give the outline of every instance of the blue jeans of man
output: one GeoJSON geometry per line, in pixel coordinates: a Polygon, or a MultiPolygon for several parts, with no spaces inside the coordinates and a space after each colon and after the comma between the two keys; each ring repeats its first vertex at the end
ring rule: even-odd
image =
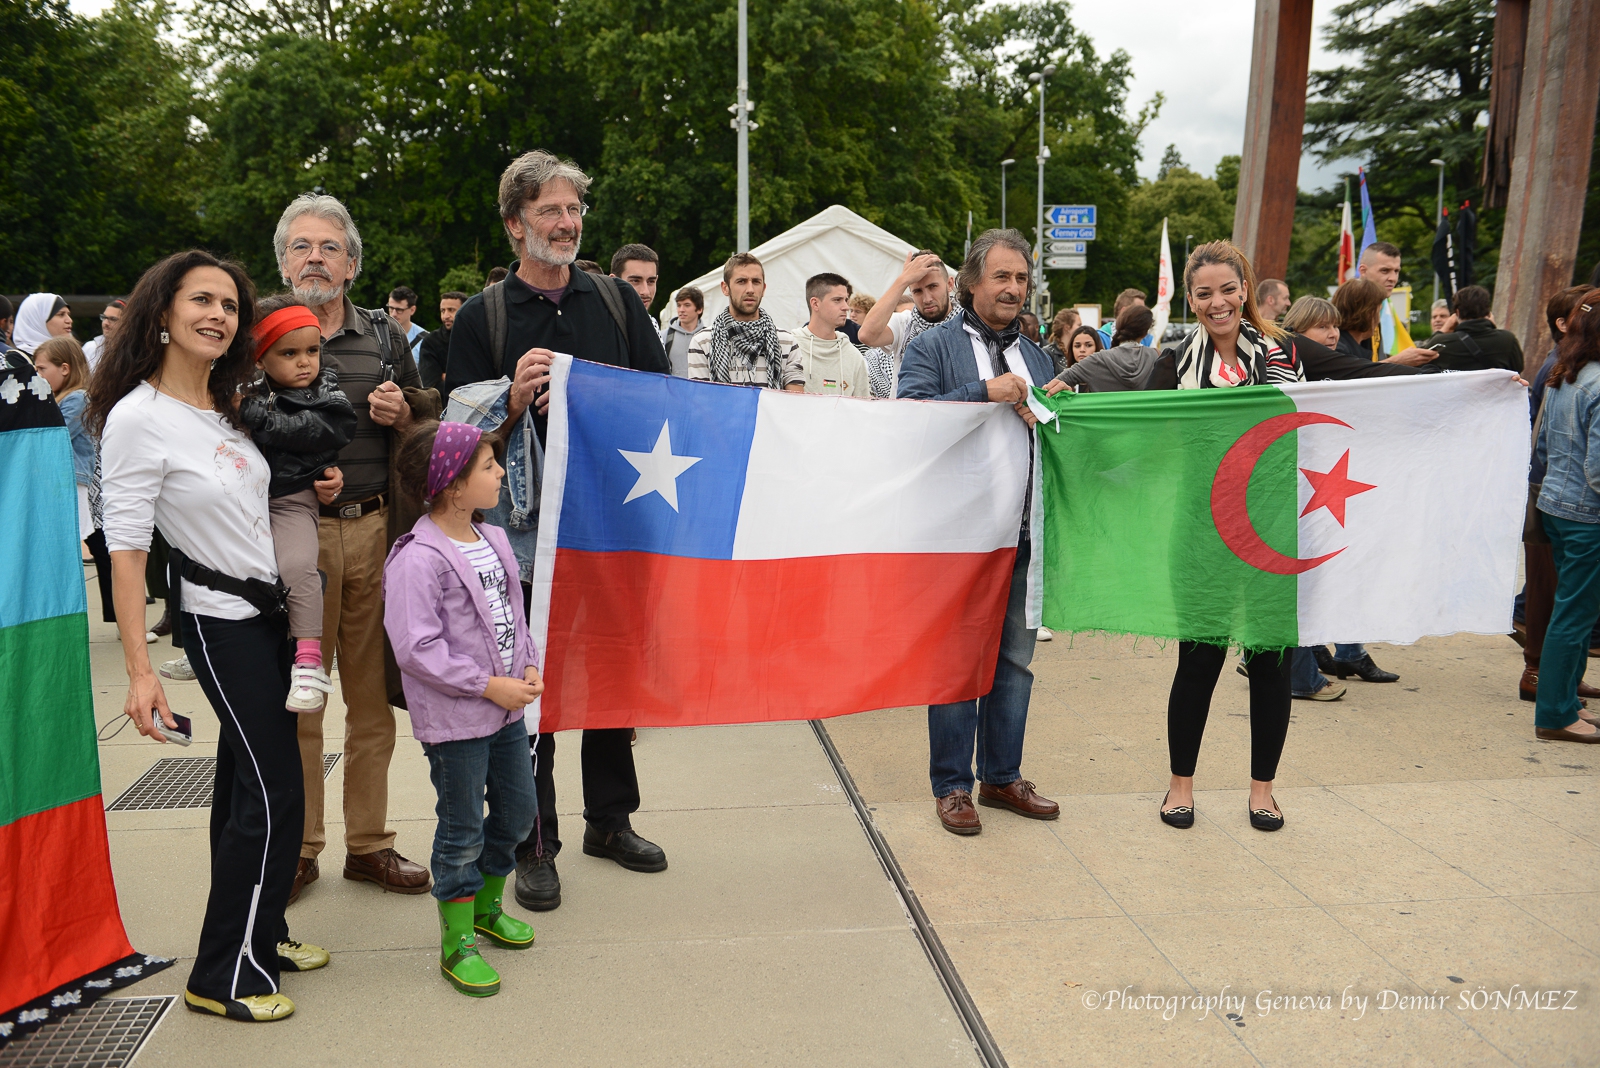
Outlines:
{"type": "Polygon", "coordinates": [[[1299,695],[1309,695],[1320,691],[1327,682],[1318,669],[1312,647],[1296,648],[1292,651],[1291,678],[1291,693],[1299,695]]]}
{"type": "Polygon", "coordinates": [[[995,675],[990,693],[976,700],[929,706],[930,777],[935,798],[961,791],[973,791],[975,749],[977,780],[997,787],[1018,781],[1033,676],[1030,666],[1038,633],[1024,624],[1030,542],[1025,538],[1019,541],[1002,629],[995,675]]]}
{"type": "Polygon", "coordinates": [[[528,754],[528,737],[525,724],[520,718],[487,737],[423,744],[437,796],[437,823],[432,856],[433,896],[442,901],[471,898],[483,887],[483,876],[507,876],[516,869],[515,850],[534,827],[537,810],[533,769],[528,754]],[[483,813],[486,798],[489,814],[483,813]]]}
{"type": "Polygon", "coordinates": [[[1356,662],[1368,654],[1364,644],[1343,644],[1335,643],[1333,654],[1334,660],[1342,662],[1356,662]]]}
{"type": "Polygon", "coordinates": [[[1576,689],[1587,667],[1587,652],[1591,629],[1600,607],[1600,524],[1583,523],[1541,513],[1542,522],[1550,540],[1557,580],[1553,606],[1540,657],[1535,722],[1537,727],[1553,729],[1567,728],[1578,719],[1579,700],[1576,689]]]}

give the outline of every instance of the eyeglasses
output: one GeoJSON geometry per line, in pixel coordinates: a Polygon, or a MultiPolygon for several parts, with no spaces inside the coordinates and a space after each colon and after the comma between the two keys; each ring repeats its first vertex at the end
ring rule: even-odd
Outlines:
{"type": "Polygon", "coordinates": [[[546,222],[559,220],[569,215],[576,220],[585,217],[590,207],[586,204],[581,203],[574,206],[549,206],[529,211],[533,217],[546,222]]]}
{"type": "Polygon", "coordinates": [[[111,316],[103,313],[98,316],[100,322],[105,323],[113,323],[119,320],[120,316],[111,316]]]}
{"type": "MultiPolygon", "coordinates": [[[[312,243],[304,239],[300,239],[291,243],[288,247],[288,252],[296,258],[304,258],[309,254],[313,247],[312,243]]],[[[325,241],[316,246],[325,257],[337,257],[345,254],[345,247],[335,241],[325,241]]]]}
{"type": "Polygon", "coordinates": [[[410,305],[398,305],[390,304],[385,306],[388,313],[394,316],[398,316],[411,310],[410,305]]]}

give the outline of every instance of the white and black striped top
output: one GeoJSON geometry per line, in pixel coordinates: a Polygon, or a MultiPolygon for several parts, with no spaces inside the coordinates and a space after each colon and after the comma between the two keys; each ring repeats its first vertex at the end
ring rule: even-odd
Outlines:
{"type": "Polygon", "coordinates": [[[498,555],[488,539],[480,535],[476,542],[470,543],[450,539],[477,575],[488,601],[494,625],[496,642],[506,673],[511,675],[515,645],[515,625],[508,593],[507,575],[498,555]]]}

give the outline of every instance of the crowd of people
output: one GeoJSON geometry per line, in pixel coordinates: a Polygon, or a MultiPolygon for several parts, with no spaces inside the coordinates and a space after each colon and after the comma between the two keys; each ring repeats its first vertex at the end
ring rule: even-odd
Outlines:
{"type": "MultiPolygon", "coordinates": [[[[1487,290],[1469,286],[1433,312],[1434,334],[1418,346],[1400,329],[1385,352],[1380,318],[1400,273],[1400,250],[1379,242],[1363,250],[1357,275],[1326,300],[1256,276],[1246,257],[1226,240],[1200,245],[1182,267],[1194,330],[1158,339],[1144,293],[1127,289],[1100,329],[1065,309],[1042,326],[1028,311],[1032,251],[1015,229],[980,234],[954,277],[935,252],[917,249],[877,299],[827,271],[806,281],[807,323],[791,332],[764,310],[765,266],[749,252],[732,255],[721,272],[726,308],[708,319],[700,289],[680,288],[664,329],[651,320],[660,257],[641,243],[618,248],[607,271],[579,257],[590,176],[555,155],[535,150],[513,160],[500,178],[498,212],[516,259],[476,293],[443,292],[437,331],[416,323],[417,292],[396,285],[384,309],[359,309],[347,295],[364,264],[360,229],[337,198],[308,192],[285,207],[272,238],[282,292],[262,297],[240,265],[194,249],[161,260],[102,315],[103,333],[85,350],[72,337],[71,308],[48,292],[0,308],[8,373],[43,377],[70,432],[82,536],[95,560],[106,620],[117,625],[129,682],[125,713],[157,741],[176,728],[161,678],[195,678],[220,720],[210,890],[186,1006],[246,1022],[281,1019],[293,1011],[278,976],[328,964],[327,951],[291,937],[286,911],[318,878],[326,841],[323,787],[324,710],[336,676],[344,707],[344,878],[437,899],[442,976],[468,996],[495,994],[501,981],[482,948],[528,949],[534,930],[505,910],[506,883],[522,909],[546,912],[562,904],[553,736],[527,710],[544,687],[528,624],[537,541],[540,470],[554,354],[710,382],[835,396],[1005,403],[1031,427],[1030,392],[1198,389],[1525,366],[1516,338],[1493,323],[1487,290]],[[437,828],[428,866],[397,853],[387,794],[397,706],[407,709],[437,792],[437,828]],[[143,619],[151,596],[172,599],[165,625],[186,655],[155,670],[143,619]]],[[[1553,347],[1533,376],[1535,466],[1530,476],[1526,591],[1517,609],[1526,665],[1519,692],[1536,703],[1537,738],[1600,742],[1582,675],[1600,611],[1600,451],[1588,450],[1600,423],[1600,288],[1569,288],[1549,301],[1553,347]]],[[[1025,500],[995,676],[986,696],[928,708],[930,784],[940,825],[957,835],[982,832],[977,805],[1043,820],[1060,814],[1021,772],[1037,632],[1025,621],[1031,516],[1025,500]]],[[[1348,678],[1394,682],[1359,643],[1325,648],[1246,651],[1237,669],[1249,679],[1251,826],[1273,832],[1286,824],[1272,791],[1294,699],[1338,700],[1348,678]]],[[[582,731],[583,852],[644,874],[667,869],[666,851],[632,827],[641,796],[629,728],[582,731]]],[[[1228,658],[1223,645],[1181,642],[1167,709],[1171,780],[1158,817],[1178,829],[1194,824],[1194,774],[1214,690],[1228,658]]]]}

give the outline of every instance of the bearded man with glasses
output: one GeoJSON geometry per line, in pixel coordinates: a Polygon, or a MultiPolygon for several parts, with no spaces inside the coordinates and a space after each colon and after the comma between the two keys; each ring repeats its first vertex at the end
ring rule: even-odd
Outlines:
{"type": "MultiPolygon", "coordinates": [[[[502,426],[521,428],[527,411],[538,440],[544,440],[550,364],[555,351],[606,364],[666,374],[671,370],[657,330],[634,287],[619,279],[572,269],[580,248],[590,178],[572,163],[543,151],[529,151],[511,162],[499,181],[499,208],[506,234],[518,257],[505,280],[468,299],[457,314],[451,335],[444,389],[448,397],[465,386],[509,378],[509,389],[474,388],[471,403],[478,412],[494,411],[481,424],[486,431],[502,426]]],[[[631,871],[657,872],[668,866],[663,849],[633,833],[630,818],[641,802],[628,729],[584,730],[581,745],[585,828],[583,852],[612,860],[631,871]]],[[[540,817],[530,838],[519,847],[515,897],[526,909],[549,910],[560,904],[560,885],[553,860],[560,848],[553,773],[554,734],[531,737],[540,817]]],[[[506,530],[520,568],[525,598],[529,597],[537,532],[536,492],[533,515],[510,507],[519,472],[512,469],[502,486],[501,504],[486,517],[506,530]]],[[[451,410],[463,403],[463,395],[454,395],[451,410]]]]}
{"type": "MultiPolygon", "coordinates": [[[[387,669],[381,587],[383,565],[392,542],[416,520],[416,512],[391,496],[391,456],[413,421],[439,416],[438,393],[424,389],[401,326],[382,309],[358,309],[345,294],[362,268],[362,239],[346,208],[334,196],[302,194],[286,208],[275,229],[274,248],[281,278],[316,315],[322,339],[321,366],[335,373],[357,416],[356,435],[316,487],[338,492],[332,504],[320,505],[318,569],[325,575],[322,665],[332,668],[335,654],[346,717],[343,745],[344,816],[347,853],[343,871],[345,879],[374,882],[388,891],[420,895],[432,886],[428,870],[395,851],[396,833],[387,826],[388,773],[397,732],[390,696],[399,693],[398,672],[387,669]]],[[[324,823],[324,712],[298,714],[298,734],[305,782],[306,818],[300,858],[290,903],[319,875],[318,857],[326,843],[324,823]]]]}

